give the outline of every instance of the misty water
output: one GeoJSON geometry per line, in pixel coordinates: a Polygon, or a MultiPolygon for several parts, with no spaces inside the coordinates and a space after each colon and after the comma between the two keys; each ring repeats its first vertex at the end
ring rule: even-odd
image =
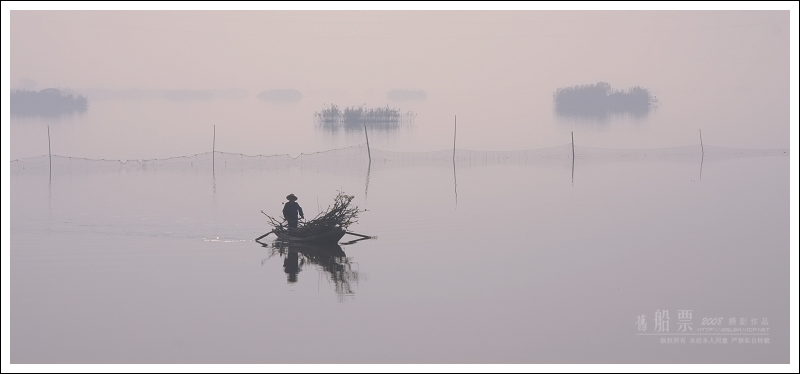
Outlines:
{"type": "MultiPolygon", "coordinates": [[[[495,105],[474,98],[470,106],[441,99],[388,103],[418,113],[414,122],[389,131],[369,127],[369,149],[363,129],[328,129],[315,125],[312,114],[326,103],[310,100],[288,103],[242,100],[94,100],[86,113],[56,118],[12,118],[12,159],[10,163],[12,363],[783,363],[789,358],[789,159],[787,145],[770,142],[781,136],[732,131],[738,121],[754,120],[753,112],[730,102],[750,102],[759,93],[742,93],[724,102],[707,101],[708,109],[687,113],[672,104],[640,118],[617,116],[599,120],[561,118],[553,115],[545,92],[541,106],[495,105]],[[349,230],[376,238],[347,243],[359,237],[347,235],[334,250],[280,245],[270,235],[258,243],[253,240],[271,229],[261,210],[276,217],[287,194],[294,193],[309,218],[331,205],[338,190],[355,196],[353,203],[366,211],[349,230]],[[48,125],[52,158],[48,156],[48,125]]],[[[766,128],[788,130],[788,125],[766,120],[766,128]]],[[[342,105],[361,105],[361,98],[340,100],[342,105]]],[[[687,94],[672,100],[691,104],[694,96],[687,94]]]]}

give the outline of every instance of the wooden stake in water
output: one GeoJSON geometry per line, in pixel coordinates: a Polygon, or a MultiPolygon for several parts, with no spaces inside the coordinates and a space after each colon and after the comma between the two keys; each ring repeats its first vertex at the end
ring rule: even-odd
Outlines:
{"type": "Polygon", "coordinates": [[[575,162],[574,143],[574,132],[571,131],[572,151],[572,183],[574,186],[574,170],[575,162]]]}
{"type": "Polygon", "coordinates": [[[700,138],[701,146],[701,153],[704,157],[704,150],[702,138],[702,131],[703,130],[699,129],[700,138]]]}
{"type": "Polygon", "coordinates": [[[364,124],[365,134],[368,149],[368,153],[370,164],[371,162],[371,155],[368,138],[367,129],[365,123],[364,124]]]}
{"type": "Polygon", "coordinates": [[[50,137],[49,124],[47,128],[48,130],[48,148],[49,162],[50,174],[52,171],[52,161],[51,146],[50,137]]]}
{"type": "Polygon", "coordinates": [[[574,132],[571,131],[572,150],[572,154],[573,162],[575,157],[574,146],[574,132]]]}
{"type": "Polygon", "coordinates": [[[453,160],[455,160],[456,144],[457,125],[457,115],[454,115],[454,145],[453,156],[453,160]]]}
{"type": "Polygon", "coordinates": [[[457,204],[457,193],[456,172],[456,164],[455,160],[456,146],[457,124],[457,115],[454,115],[454,137],[453,158],[454,180],[454,194],[455,192],[456,206],[457,204]]]}
{"type": "Polygon", "coordinates": [[[47,125],[47,156],[50,161],[50,174],[53,174],[53,154],[50,150],[50,125],[47,125]]]}

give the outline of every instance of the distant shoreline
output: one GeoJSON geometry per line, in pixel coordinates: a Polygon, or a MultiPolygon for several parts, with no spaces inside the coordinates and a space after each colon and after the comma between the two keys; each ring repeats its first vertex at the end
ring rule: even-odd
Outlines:
{"type": "Polygon", "coordinates": [[[11,91],[10,104],[10,113],[14,116],[39,115],[45,116],[66,114],[76,112],[85,112],[88,107],[88,97],[73,93],[66,90],[55,88],[48,88],[39,91],[23,90],[16,89],[11,91]]]}

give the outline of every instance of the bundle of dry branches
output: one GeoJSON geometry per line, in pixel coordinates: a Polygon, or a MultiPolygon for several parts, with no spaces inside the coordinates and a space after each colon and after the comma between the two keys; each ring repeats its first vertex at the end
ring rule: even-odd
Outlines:
{"type": "MultiPolygon", "coordinates": [[[[334,204],[319,214],[314,218],[305,222],[300,222],[296,232],[305,235],[312,235],[325,232],[335,228],[339,228],[345,230],[352,224],[357,222],[357,216],[363,210],[359,210],[357,206],[351,206],[350,204],[354,196],[345,194],[340,190],[334,200],[334,204]]],[[[282,219],[277,219],[268,215],[262,211],[265,216],[267,216],[275,230],[279,231],[288,229],[285,225],[286,221],[282,219]]]]}

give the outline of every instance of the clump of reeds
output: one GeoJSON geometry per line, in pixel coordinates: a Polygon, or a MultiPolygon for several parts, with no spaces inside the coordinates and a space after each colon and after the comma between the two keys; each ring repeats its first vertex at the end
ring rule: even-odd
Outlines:
{"type": "Polygon", "coordinates": [[[331,104],[330,108],[323,108],[320,112],[316,112],[315,115],[319,123],[328,124],[360,125],[365,124],[395,124],[404,121],[411,121],[416,115],[410,111],[403,113],[397,108],[384,107],[368,108],[364,105],[358,107],[354,106],[348,107],[341,109],[335,104],[331,104]]]}

